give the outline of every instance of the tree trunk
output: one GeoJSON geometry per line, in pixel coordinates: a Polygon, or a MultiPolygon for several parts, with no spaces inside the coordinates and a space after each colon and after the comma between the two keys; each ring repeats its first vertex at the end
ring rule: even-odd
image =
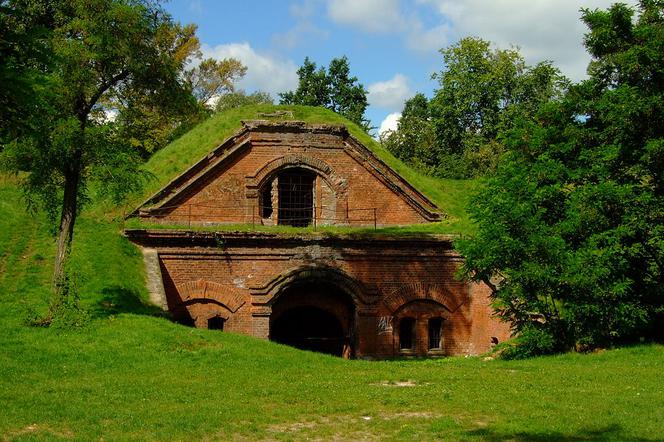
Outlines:
{"type": "Polygon", "coordinates": [[[55,294],[59,296],[64,294],[67,284],[65,270],[65,265],[70,253],[75,221],[77,213],[78,191],[80,176],[77,160],[65,177],[64,194],[59,228],[53,280],[53,287],[55,294]]]}

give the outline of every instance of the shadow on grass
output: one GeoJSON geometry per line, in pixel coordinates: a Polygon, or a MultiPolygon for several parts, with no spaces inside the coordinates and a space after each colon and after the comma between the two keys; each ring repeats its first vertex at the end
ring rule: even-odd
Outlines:
{"type": "Polygon", "coordinates": [[[490,428],[483,428],[469,431],[466,435],[480,440],[500,442],[503,441],[531,441],[540,442],[569,441],[573,442],[580,441],[594,441],[615,440],[637,442],[655,441],[659,439],[652,439],[629,436],[624,431],[622,426],[613,424],[602,428],[588,429],[583,429],[573,434],[557,432],[533,431],[528,431],[513,433],[508,433],[498,430],[494,430],[490,428]]]}
{"type": "Polygon", "coordinates": [[[102,299],[90,309],[90,314],[95,318],[103,318],[124,313],[163,317],[168,315],[160,308],[143,299],[136,291],[120,286],[105,287],[102,291],[102,299]]]}

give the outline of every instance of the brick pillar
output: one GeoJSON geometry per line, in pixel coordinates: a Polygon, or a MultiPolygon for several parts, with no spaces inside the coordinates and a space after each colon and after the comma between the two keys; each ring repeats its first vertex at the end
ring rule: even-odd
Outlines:
{"type": "Polygon", "coordinates": [[[252,309],[252,336],[263,339],[269,339],[269,328],[271,311],[271,307],[267,306],[254,306],[252,309]]]}
{"type": "Polygon", "coordinates": [[[163,277],[160,266],[158,253],[156,249],[148,248],[140,248],[143,254],[146,273],[146,284],[149,293],[150,301],[165,311],[168,310],[167,300],[165,290],[163,283],[163,277]]]}

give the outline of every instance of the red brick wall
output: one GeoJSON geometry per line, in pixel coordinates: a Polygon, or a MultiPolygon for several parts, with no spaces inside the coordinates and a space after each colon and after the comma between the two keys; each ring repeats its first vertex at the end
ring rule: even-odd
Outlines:
{"type": "MultiPolygon", "coordinates": [[[[355,312],[355,354],[359,357],[391,357],[400,355],[396,325],[401,317],[412,316],[418,318],[416,355],[438,355],[479,354],[490,350],[492,336],[502,341],[509,337],[509,327],[493,317],[489,302],[489,288],[483,285],[457,281],[453,276],[462,259],[454,252],[448,239],[437,237],[418,238],[388,237],[366,239],[310,237],[291,238],[273,235],[251,235],[156,231],[129,231],[128,236],[139,244],[158,248],[169,308],[179,320],[206,327],[208,317],[219,315],[226,318],[225,330],[264,338],[268,338],[271,309],[278,299],[290,296],[289,288],[301,281],[318,282],[338,288],[340,295],[352,300],[355,312]],[[438,316],[443,318],[442,351],[429,353],[427,343],[427,319],[438,316]]],[[[324,306],[328,298],[330,310],[339,309],[339,302],[322,292],[318,304],[324,306]]]]}
{"type": "Polygon", "coordinates": [[[282,133],[251,131],[229,150],[237,149],[234,154],[201,179],[194,174],[174,191],[178,195],[164,203],[164,207],[150,213],[144,213],[143,217],[168,224],[193,225],[229,223],[270,223],[266,220],[261,220],[259,206],[259,187],[278,172],[269,168],[302,167],[314,171],[318,177],[315,199],[318,205],[315,216],[327,219],[317,221],[319,224],[374,225],[374,211],[377,225],[403,225],[430,222],[416,206],[420,204],[431,210],[435,210],[431,203],[403,182],[395,181],[395,174],[353,140],[338,132],[329,133],[309,132],[286,132],[282,133]]]}

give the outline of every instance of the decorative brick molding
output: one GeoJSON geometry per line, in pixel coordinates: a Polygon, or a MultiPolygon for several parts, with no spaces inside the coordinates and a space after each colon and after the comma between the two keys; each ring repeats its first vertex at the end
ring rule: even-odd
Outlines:
{"type": "Polygon", "coordinates": [[[432,301],[442,305],[450,312],[456,311],[465,302],[457,297],[451,294],[445,286],[441,284],[422,283],[418,282],[403,285],[390,293],[382,301],[389,311],[395,312],[410,302],[424,300],[432,301]]]}
{"type": "Polygon", "coordinates": [[[263,286],[250,288],[252,299],[252,305],[256,307],[261,306],[271,306],[281,294],[295,282],[320,280],[333,285],[344,291],[352,298],[355,305],[357,307],[375,304],[377,294],[376,289],[368,286],[353,278],[341,270],[336,268],[318,265],[320,266],[303,266],[296,268],[276,277],[263,286]]]}
{"type": "Polygon", "coordinates": [[[268,179],[275,175],[279,171],[290,168],[300,168],[309,170],[321,176],[328,184],[338,198],[346,191],[346,181],[335,172],[332,167],[320,159],[310,155],[301,155],[286,155],[269,162],[262,167],[252,176],[248,176],[246,185],[248,198],[254,198],[258,196],[257,190],[261,188],[268,179]]]}
{"type": "Polygon", "coordinates": [[[196,225],[243,223],[255,223],[256,217],[255,208],[261,186],[281,170],[292,168],[306,169],[316,174],[330,193],[315,205],[328,211],[317,215],[325,219],[324,224],[380,225],[405,225],[439,221],[443,216],[432,202],[359,141],[351,136],[345,127],[338,125],[319,125],[300,122],[280,122],[253,121],[244,123],[243,128],[149,198],[129,215],[142,217],[157,223],[196,225]]]}
{"type": "Polygon", "coordinates": [[[178,285],[177,289],[184,303],[195,300],[211,300],[224,306],[233,313],[237,311],[245,302],[241,293],[230,293],[228,286],[200,279],[199,280],[191,281],[178,285]]]}
{"type": "Polygon", "coordinates": [[[410,356],[476,354],[489,351],[495,339],[502,341],[510,337],[510,328],[493,315],[490,288],[484,284],[458,280],[453,277],[463,260],[454,250],[451,237],[443,235],[373,235],[312,233],[299,235],[258,232],[219,232],[157,229],[153,230],[125,230],[125,236],[140,246],[156,250],[169,308],[175,320],[200,327],[216,327],[212,319],[223,319],[222,330],[269,339],[273,320],[291,308],[314,306],[332,312],[353,338],[351,342],[355,357],[390,358],[403,354],[399,346],[399,320],[407,316],[416,319],[415,347],[410,356]],[[442,346],[433,352],[427,345],[429,319],[442,318],[442,346]],[[336,307],[347,306],[347,312],[336,307]]]}

